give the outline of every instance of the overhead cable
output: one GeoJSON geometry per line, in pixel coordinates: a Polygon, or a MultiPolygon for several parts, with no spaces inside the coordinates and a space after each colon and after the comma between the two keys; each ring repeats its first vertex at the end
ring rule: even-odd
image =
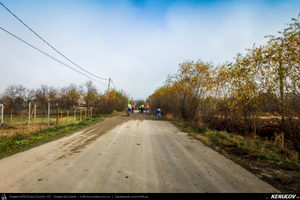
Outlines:
{"type": "Polygon", "coordinates": [[[80,69],[92,76],[93,76],[99,79],[106,80],[106,81],[110,79],[103,78],[96,75],[92,73],[80,66],[75,62],[70,59],[58,50],[52,45],[48,42],[42,37],[31,28],[23,21],[9,9],[2,3],[0,1],[0,5],[2,6],[12,15],[26,27],[40,39],[45,43],[51,48],[63,57],[80,69]]]}
{"type": "Polygon", "coordinates": [[[42,50],[26,41],[12,33],[5,29],[0,26],[0,30],[1,30],[25,44],[36,50],[46,56],[52,59],[68,68],[88,78],[92,80],[102,84],[107,85],[106,83],[100,81],[95,79],[80,71],[65,63],[51,55],[42,50]]]}

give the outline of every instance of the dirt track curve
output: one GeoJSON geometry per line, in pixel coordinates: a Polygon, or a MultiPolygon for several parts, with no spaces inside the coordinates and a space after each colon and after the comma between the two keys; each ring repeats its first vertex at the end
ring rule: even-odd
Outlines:
{"type": "Polygon", "coordinates": [[[63,138],[15,155],[0,160],[0,192],[122,192],[277,192],[277,190],[238,165],[179,130],[169,122],[149,119],[151,117],[137,113],[130,117],[118,116],[107,119],[91,127],[63,138]]]}

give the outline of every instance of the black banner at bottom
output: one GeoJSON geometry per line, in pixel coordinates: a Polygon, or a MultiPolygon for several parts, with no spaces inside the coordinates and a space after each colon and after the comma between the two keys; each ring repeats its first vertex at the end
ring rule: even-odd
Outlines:
{"type": "Polygon", "coordinates": [[[291,193],[290,194],[276,193],[272,194],[266,193],[105,193],[101,194],[97,193],[4,193],[0,195],[0,200],[23,199],[32,199],[36,200],[43,199],[121,199],[141,199],[146,200],[150,199],[167,200],[182,200],[186,199],[199,200],[203,199],[208,200],[258,200],[295,199],[300,199],[300,195],[291,193]]]}

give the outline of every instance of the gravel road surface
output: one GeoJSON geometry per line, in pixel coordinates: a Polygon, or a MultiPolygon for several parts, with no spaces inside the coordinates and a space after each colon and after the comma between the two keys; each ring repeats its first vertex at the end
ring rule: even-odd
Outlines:
{"type": "Polygon", "coordinates": [[[0,192],[122,192],[231,192],[278,192],[277,190],[254,175],[187,134],[182,132],[170,123],[165,121],[152,120],[137,113],[130,117],[117,116],[107,119],[89,128],[58,140],[40,146],[24,152],[16,154],[7,158],[0,160],[0,192]]]}

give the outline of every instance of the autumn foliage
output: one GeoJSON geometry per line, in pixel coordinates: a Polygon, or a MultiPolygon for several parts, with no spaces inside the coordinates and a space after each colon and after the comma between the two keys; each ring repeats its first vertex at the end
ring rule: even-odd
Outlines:
{"type": "Polygon", "coordinates": [[[196,123],[204,124],[213,129],[222,130],[243,135],[250,135],[273,138],[278,134],[284,134],[285,138],[285,143],[295,150],[300,151],[300,24],[298,19],[293,19],[287,28],[280,32],[278,37],[272,36],[268,36],[269,39],[266,45],[258,46],[246,50],[244,55],[238,54],[233,62],[224,64],[220,66],[216,66],[211,63],[200,61],[195,62],[189,61],[181,64],[177,74],[169,77],[163,86],[155,91],[149,98],[152,108],[159,105],[164,113],[170,113],[175,116],[196,123]]]}
{"type": "Polygon", "coordinates": [[[48,111],[48,103],[51,103],[51,113],[55,113],[56,106],[62,111],[73,111],[81,107],[89,109],[92,108],[94,114],[106,114],[111,113],[114,111],[120,111],[125,109],[127,105],[128,99],[125,93],[121,91],[111,90],[100,93],[91,81],[89,81],[84,84],[79,86],[72,84],[66,87],[59,88],[55,88],[44,85],[36,89],[28,89],[21,85],[12,85],[6,88],[6,90],[0,96],[0,103],[4,104],[4,115],[9,116],[26,116],[28,112],[28,103],[30,102],[37,105],[38,115],[46,116],[48,111]]]}

